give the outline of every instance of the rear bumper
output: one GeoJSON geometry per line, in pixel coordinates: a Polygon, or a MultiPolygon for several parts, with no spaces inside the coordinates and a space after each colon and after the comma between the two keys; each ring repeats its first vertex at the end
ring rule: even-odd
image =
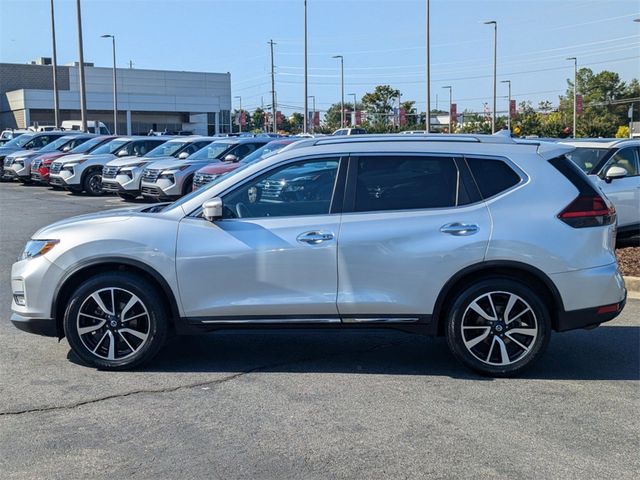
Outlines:
{"type": "Polygon", "coordinates": [[[11,321],[15,327],[28,333],[51,337],[57,337],[58,335],[57,328],[55,320],[51,319],[34,318],[26,317],[13,313],[11,317],[11,321]]]}
{"type": "Polygon", "coordinates": [[[611,320],[617,317],[622,311],[626,302],[626,289],[625,295],[623,300],[617,303],[603,306],[577,310],[560,312],[558,318],[557,331],[565,331],[596,326],[600,324],[611,320]]]}

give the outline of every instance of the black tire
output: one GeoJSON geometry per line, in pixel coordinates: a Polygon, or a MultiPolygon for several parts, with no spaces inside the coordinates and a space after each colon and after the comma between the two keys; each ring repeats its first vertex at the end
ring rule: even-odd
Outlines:
{"type": "Polygon", "coordinates": [[[93,196],[99,196],[104,193],[101,186],[102,182],[102,173],[100,169],[96,169],[88,172],[85,176],[82,183],[82,188],[88,195],[93,196]]]}
{"type": "Polygon", "coordinates": [[[186,179],[183,185],[182,192],[182,196],[184,196],[191,192],[193,188],[193,176],[189,177],[191,178],[186,179]]]}
{"type": "Polygon", "coordinates": [[[153,358],[164,344],[167,337],[168,321],[162,298],[157,289],[139,276],[124,272],[99,274],[85,281],[71,296],[64,315],[64,331],[72,350],[88,365],[105,370],[124,370],[133,368],[153,358]],[[139,300],[127,310],[125,305],[135,297],[139,300]],[[104,310],[95,299],[97,295],[108,312],[104,310]]]}
{"type": "Polygon", "coordinates": [[[537,291],[513,279],[505,278],[489,278],[468,286],[458,293],[448,315],[446,327],[446,335],[448,346],[456,358],[466,366],[483,375],[497,377],[506,377],[518,375],[535,363],[543,354],[549,342],[552,327],[549,312],[537,291]],[[478,307],[485,315],[478,313],[478,307]]]}
{"type": "Polygon", "coordinates": [[[139,195],[133,194],[118,192],[118,196],[124,200],[127,201],[131,201],[135,200],[138,196],[139,195]]]}

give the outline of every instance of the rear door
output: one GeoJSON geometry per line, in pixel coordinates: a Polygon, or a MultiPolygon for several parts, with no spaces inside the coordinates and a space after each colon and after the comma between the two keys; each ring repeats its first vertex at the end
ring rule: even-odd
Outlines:
{"type": "Polygon", "coordinates": [[[483,260],[491,231],[490,216],[475,187],[462,157],[447,155],[385,154],[352,157],[349,164],[348,185],[338,244],[338,309],[345,322],[411,322],[425,320],[432,312],[436,299],[444,284],[456,273],[465,267],[483,260]]]}

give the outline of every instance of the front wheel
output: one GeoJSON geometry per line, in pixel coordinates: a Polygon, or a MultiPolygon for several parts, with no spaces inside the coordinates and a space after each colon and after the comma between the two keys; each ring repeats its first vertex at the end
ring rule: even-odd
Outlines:
{"type": "Polygon", "coordinates": [[[93,170],[86,175],[83,182],[83,190],[89,195],[94,196],[98,196],[103,194],[102,185],[102,176],[101,171],[97,170],[93,170]]]}
{"type": "Polygon", "coordinates": [[[167,335],[168,323],[162,299],[155,288],[138,276],[122,272],[100,274],[83,283],[70,298],[64,317],[64,330],[73,351],[85,362],[91,366],[107,370],[121,370],[133,368],[149,360],[156,355],[164,343],[167,335]]]}
{"type": "Polygon", "coordinates": [[[534,364],[543,354],[548,344],[551,331],[551,322],[549,313],[539,294],[525,285],[510,279],[496,278],[485,280],[470,286],[460,292],[449,313],[446,328],[446,338],[450,349],[457,359],[470,368],[484,375],[500,377],[514,376],[534,364]]]}

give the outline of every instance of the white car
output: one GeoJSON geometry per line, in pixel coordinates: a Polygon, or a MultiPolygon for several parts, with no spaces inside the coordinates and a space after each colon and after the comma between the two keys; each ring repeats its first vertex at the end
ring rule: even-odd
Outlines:
{"type": "Polygon", "coordinates": [[[566,155],[583,170],[599,187],[613,203],[617,212],[618,238],[634,237],[640,235],[640,139],[619,139],[611,141],[567,141],[563,143],[577,148],[566,155]]]}

